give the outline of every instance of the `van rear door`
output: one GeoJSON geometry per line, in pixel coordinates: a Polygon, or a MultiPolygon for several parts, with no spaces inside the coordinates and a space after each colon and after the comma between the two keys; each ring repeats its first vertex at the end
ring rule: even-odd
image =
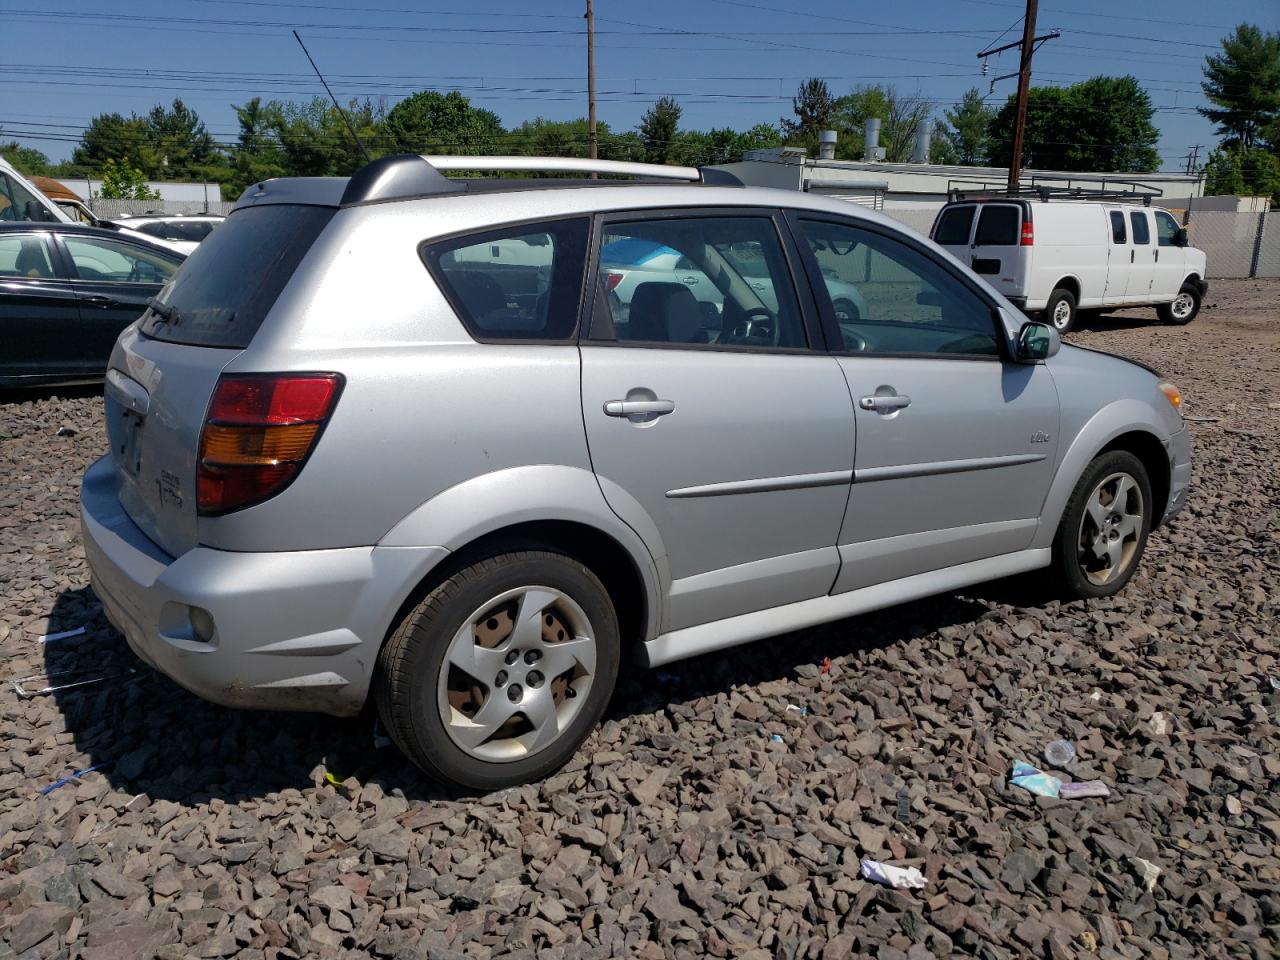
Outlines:
{"type": "Polygon", "coordinates": [[[973,226],[975,219],[976,205],[972,203],[947,204],[941,211],[931,231],[931,238],[963,263],[969,265],[973,226]]]}
{"type": "Polygon", "coordinates": [[[970,266],[1005,296],[1024,299],[1027,295],[1026,281],[1032,247],[1022,243],[1022,228],[1025,210],[1022,204],[994,202],[980,205],[972,243],[970,266]]]}

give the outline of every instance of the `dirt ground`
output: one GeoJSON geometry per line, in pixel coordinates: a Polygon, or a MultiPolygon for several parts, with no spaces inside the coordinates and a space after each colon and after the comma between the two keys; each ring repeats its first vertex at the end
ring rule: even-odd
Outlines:
{"type": "Polygon", "coordinates": [[[912,958],[946,957],[1273,957],[1280,954],[1280,358],[1280,282],[1215,281],[1200,317],[1187,327],[1162,326],[1149,309],[1097,319],[1067,339],[1151,363],[1183,389],[1196,464],[1189,504],[1174,523],[1153,533],[1142,569],[1122,594],[1104,602],[1059,604],[1021,582],[993,584],[622,678],[606,721],[564,771],[545,782],[484,797],[457,796],[427,781],[374,739],[372,721],[230,711],[201,702],[140,663],[106,622],[89,586],[78,532],[78,479],[105,447],[99,399],[92,390],[3,399],[0,412],[0,957],[539,957],[912,958]],[[1071,739],[1079,756],[1063,778],[1105,781],[1109,797],[1066,801],[1034,796],[1008,782],[1014,761],[1039,762],[1046,742],[1071,739]],[[858,876],[862,856],[922,870],[922,890],[887,890],[858,876]],[[9,680],[59,670],[105,683],[19,700],[9,680]],[[38,635],[82,627],[85,633],[42,646],[38,635]],[[48,792],[63,776],[97,767],[48,792]]]}

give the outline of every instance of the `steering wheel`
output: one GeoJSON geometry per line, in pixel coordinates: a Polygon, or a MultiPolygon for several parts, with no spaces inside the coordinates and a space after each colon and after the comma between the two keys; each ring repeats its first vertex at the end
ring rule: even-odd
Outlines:
{"type": "Polygon", "coordinates": [[[745,344],[767,346],[777,346],[780,340],[780,328],[772,312],[763,306],[746,308],[743,312],[743,319],[736,322],[729,335],[728,342],[738,344],[745,344]]]}

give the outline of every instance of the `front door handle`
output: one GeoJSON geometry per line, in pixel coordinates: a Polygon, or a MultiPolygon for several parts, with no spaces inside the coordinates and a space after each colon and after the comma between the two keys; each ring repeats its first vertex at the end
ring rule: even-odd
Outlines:
{"type": "Polygon", "coordinates": [[[100,295],[95,295],[82,298],[82,302],[103,308],[110,308],[118,306],[119,302],[112,298],[100,295]]]}
{"type": "Polygon", "coordinates": [[[904,395],[876,395],[874,396],[865,396],[860,399],[859,404],[862,409],[884,413],[895,411],[908,407],[911,402],[911,397],[904,395]]]}
{"type": "Polygon", "coordinates": [[[674,401],[661,399],[652,400],[615,400],[607,401],[604,405],[605,414],[612,417],[654,416],[660,416],[672,413],[676,407],[674,401]]]}

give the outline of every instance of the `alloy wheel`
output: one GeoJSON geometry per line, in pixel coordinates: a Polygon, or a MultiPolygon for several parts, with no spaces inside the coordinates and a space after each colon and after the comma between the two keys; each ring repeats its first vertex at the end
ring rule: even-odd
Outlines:
{"type": "Polygon", "coordinates": [[[1102,480],[1089,495],[1081,522],[1078,539],[1078,562],[1082,574],[1093,584],[1103,586],[1124,575],[1134,561],[1143,529],[1144,505],[1142,491],[1136,480],[1127,473],[1114,473],[1102,480]]]}
{"type": "Polygon", "coordinates": [[[437,694],[439,715],[452,742],[471,757],[495,763],[524,759],[549,747],[568,729],[586,701],[595,674],[597,649],[594,630],[582,608],[562,591],[546,586],[527,586],[505,592],[471,613],[451,640],[440,673],[437,694]]]}

